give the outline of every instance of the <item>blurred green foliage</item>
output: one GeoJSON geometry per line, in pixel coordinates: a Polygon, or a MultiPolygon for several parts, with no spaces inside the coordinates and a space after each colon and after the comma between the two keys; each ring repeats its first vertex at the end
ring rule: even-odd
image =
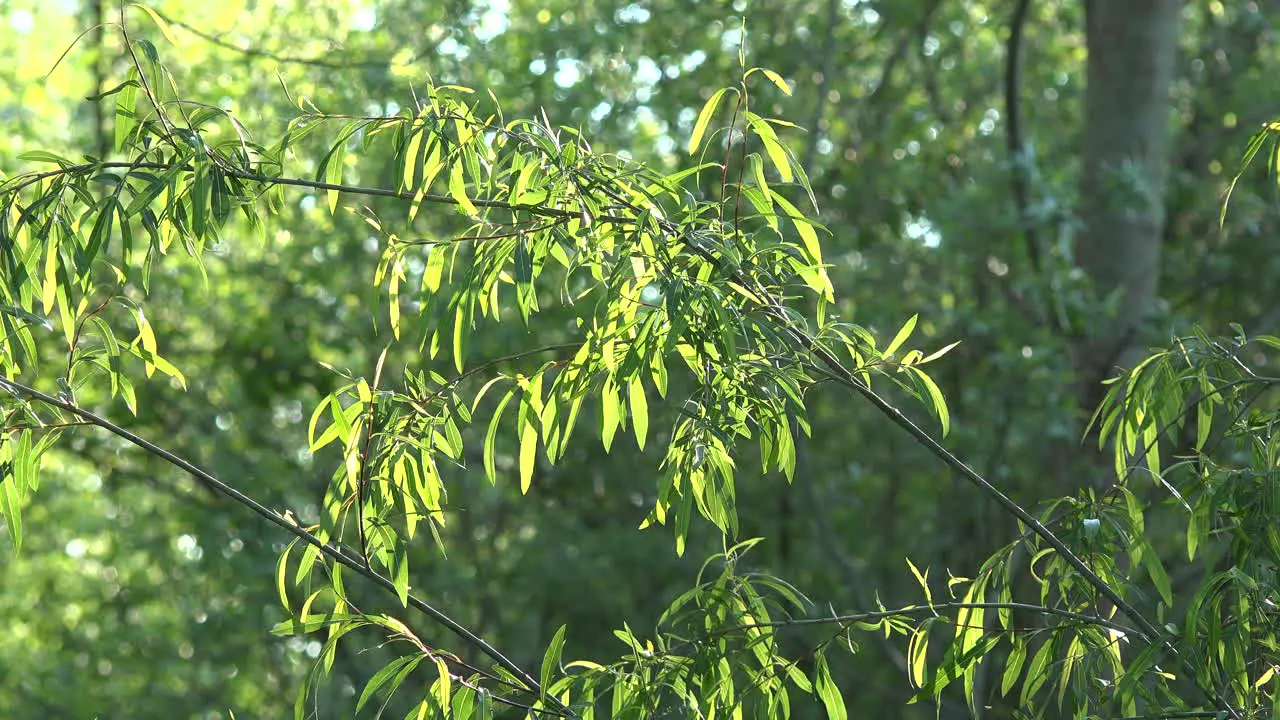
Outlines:
{"type": "MultiPolygon", "coordinates": [[[[429,81],[491,90],[509,118],[538,117],[583,130],[597,152],[620,153],[665,172],[688,164],[683,150],[706,98],[738,77],[744,17],[749,63],[778,71],[795,91],[790,97],[763,81],[753,86],[760,113],[790,119],[808,131],[788,138],[813,185],[840,316],[890,338],[915,313],[918,345],[963,344],[931,369],[951,408],[950,447],[1023,505],[1109,483],[1110,459],[1078,443],[1087,418],[1064,329],[1102,321],[1073,262],[1085,50],[1081,3],[1032,2],[1022,66],[1022,124],[1032,182],[1027,219],[1012,202],[1002,79],[1012,3],[943,2],[494,2],[174,2],[149,3],[168,20],[176,46],[134,12],[130,31],[154,43],[184,96],[251,118],[259,137],[278,137],[303,98],[323,112],[389,114],[410,106],[429,81]],[[1028,221],[1048,248],[1045,270],[1033,273],[1022,248],[1028,221]]],[[[1,554],[0,715],[8,717],[281,717],[293,711],[294,692],[320,652],[318,641],[267,634],[284,617],[273,584],[274,561],[286,538],[175,470],[105,435],[75,431],[49,456],[39,494],[26,510],[23,548],[1,554]]],[[[307,453],[308,414],[341,380],[323,365],[369,374],[385,341],[386,314],[369,282],[380,260],[380,238],[357,213],[329,212],[324,193],[289,189],[272,219],[257,231],[237,226],[209,248],[201,267],[167,257],[153,269],[146,311],[166,357],[185,374],[187,389],[162,377],[137,385],[137,414],[127,425],[274,507],[316,518],[336,455],[307,453]]],[[[565,657],[616,657],[624,648],[610,632],[625,622],[640,632],[695,581],[702,559],[723,549],[715,529],[695,522],[682,558],[663,530],[636,531],[655,501],[661,442],[638,451],[627,438],[607,454],[598,444],[577,443],[554,467],[539,465],[528,496],[521,496],[515,442],[502,447],[492,488],[475,469],[445,468],[451,523],[443,530],[447,559],[422,535],[412,563],[430,583],[414,590],[529,668],[538,666],[557,627],[569,625],[565,657]]],[[[742,537],[766,537],[742,562],[787,579],[823,607],[849,612],[919,602],[920,588],[902,559],[967,576],[1018,532],[1014,523],[866,405],[843,393],[815,392],[806,397],[813,438],[802,443],[794,484],[743,456],[736,496],[742,537]]],[[[1161,278],[1162,305],[1150,335],[1157,343],[1193,323],[1224,333],[1228,322],[1274,334],[1277,323],[1274,191],[1256,167],[1241,180],[1222,230],[1219,201],[1251,133],[1274,112],[1267,81],[1277,72],[1275,3],[1190,3],[1182,10],[1161,278]]],[[[10,131],[0,140],[0,168],[22,168],[24,151],[95,154],[113,131],[82,99],[120,83],[130,62],[117,34],[87,35],[58,63],[71,37],[100,20],[116,21],[115,6],[12,1],[0,11],[9,29],[0,40],[0,110],[10,131]]],[[[907,646],[866,635],[857,653],[831,660],[851,716],[933,717],[938,709],[912,704],[907,646]]],[[[323,717],[350,717],[365,681],[393,656],[371,636],[363,648],[345,645],[314,702],[323,717]]],[[[475,358],[570,341],[569,312],[554,308],[530,332],[519,321],[485,326],[471,340],[475,358]]],[[[397,166],[385,148],[373,144],[363,157],[345,156],[344,183],[395,188],[397,166]]],[[[286,171],[309,178],[329,144],[313,136],[298,145],[286,171]]],[[[1169,558],[1186,551],[1178,525],[1148,520],[1156,551],[1169,558]]],[[[965,715],[963,695],[947,691],[940,704],[945,716],[965,715]]],[[[1172,578],[1175,595],[1202,579],[1203,566],[1172,578]]],[[[796,694],[797,714],[818,716],[820,699],[796,694]]],[[[424,218],[434,233],[456,232],[458,218],[424,218]]],[[[361,609],[391,611],[394,600],[367,593],[361,609]]],[[[393,201],[367,200],[378,215],[403,212],[393,201]]],[[[482,468],[478,427],[465,459],[482,468]]],[[[80,397],[129,418],[120,402],[80,397]]],[[[802,632],[789,641],[797,653],[817,641],[802,632]]],[[[45,363],[62,363],[51,341],[45,363]]]]}

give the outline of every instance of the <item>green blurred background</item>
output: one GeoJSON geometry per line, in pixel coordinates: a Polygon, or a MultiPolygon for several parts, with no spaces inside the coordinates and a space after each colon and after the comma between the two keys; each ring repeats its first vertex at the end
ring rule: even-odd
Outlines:
{"type": "MultiPolygon", "coordinates": [[[[889,335],[918,312],[922,347],[965,341],[932,371],[952,405],[951,448],[1025,505],[1101,482],[1106,466],[1078,442],[1094,398],[1083,384],[1073,332],[1110,317],[1080,298],[1084,272],[1071,255],[1081,213],[1081,147],[1104,128],[1083,121],[1087,51],[1083,2],[1032,1],[1026,22],[1019,93],[1027,193],[1021,210],[1015,196],[1004,79],[1015,3],[959,0],[513,1],[165,0],[149,4],[173,24],[176,47],[133,10],[131,32],[153,39],[187,97],[231,109],[261,138],[275,138],[294,114],[283,87],[328,112],[387,114],[409,104],[428,78],[494,92],[509,119],[544,112],[553,123],[583,127],[594,146],[670,170],[691,161],[682,153],[698,110],[713,90],[736,81],[745,15],[748,62],[775,70],[792,82],[793,97],[761,87],[758,108],[808,129],[789,138],[813,181],[843,317],[889,335]],[[1033,230],[1044,258],[1033,268],[1024,243],[1033,230]]],[[[105,436],[85,433],[59,445],[31,508],[20,554],[0,539],[0,718],[273,718],[287,716],[320,644],[267,634],[282,615],[272,579],[283,536],[159,462],[105,436]]],[[[334,458],[306,453],[306,421],[315,402],[337,384],[321,362],[367,374],[379,350],[369,281],[378,258],[377,240],[358,216],[328,212],[323,199],[298,190],[260,236],[231,232],[207,257],[204,276],[189,262],[163,262],[155,272],[149,309],[165,354],[191,381],[186,393],[165,381],[139,385],[137,418],[115,406],[112,416],[269,504],[315,519],[334,458]]],[[[540,467],[531,493],[460,469],[449,475],[448,559],[423,540],[416,591],[522,663],[536,665],[555,628],[569,624],[567,656],[609,658],[623,650],[610,629],[651,626],[666,603],[692,583],[703,558],[721,547],[715,533],[696,528],[683,560],[664,529],[636,531],[652,503],[660,451],[620,440],[611,454],[583,442],[555,467],[540,467]]],[[[919,590],[903,559],[964,575],[1014,535],[1011,522],[874,412],[848,395],[810,396],[813,426],[794,485],[744,466],[737,497],[745,537],[766,536],[749,563],[788,579],[822,606],[848,611],[917,601],[919,590]]],[[[1225,231],[1218,228],[1221,197],[1254,128],[1275,114],[1280,1],[1181,5],[1167,118],[1158,299],[1140,337],[1157,342],[1194,323],[1217,333],[1237,321],[1254,333],[1280,331],[1273,189],[1260,170],[1240,181],[1225,231]]],[[[82,100],[121,81],[128,64],[115,30],[87,33],[46,78],[77,33],[120,16],[110,1],[10,0],[0,5],[0,167],[13,174],[28,149],[102,155],[111,142],[110,113],[82,100]]],[[[871,640],[834,666],[854,717],[935,717],[933,705],[910,705],[901,646],[871,640]]],[[[373,638],[342,651],[317,703],[323,717],[351,717],[358,688],[388,657],[373,638]]],[[[487,326],[474,337],[473,358],[559,341],[552,316],[532,336],[520,325],[487,326]]],[[[395,187],[394,164],[375,147],[346,170],[347,183],[395,187]]],[[[321,142],[301,146],[289,171],[308,177],[325,148],[321,142]]],[[[963,703],[942,703],[943,717],[964,716],[963,703]]],[[[498,468],[514,475],[510,442],[498,468]]]]}

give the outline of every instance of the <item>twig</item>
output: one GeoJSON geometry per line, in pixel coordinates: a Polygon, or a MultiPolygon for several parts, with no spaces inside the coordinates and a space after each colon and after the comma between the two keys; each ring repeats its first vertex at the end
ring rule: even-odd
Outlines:
{"type": "Polygon", "coordinates": [[[214,45],[248,56],[270,60],[283,64],[298,64],[330,69],[384,68],[391,64],[391,59],[367,60],[358,60],[350,62],[337,62],[314,57],[302,57],[281,55],[249,47],[240,46],[201,30],[183,21],[175,19],[156,8],[151,9],[170,24],[214,45]]]}
{"type": "MultiPolygon", "coordinates": [[[[224,169],[226,175],[240,180],[326,191],[336,191],[347,194],[449,205],[460,205],[459,201],[451,196],[427,193],[420,196],[414,192],[391,190],[380,188],[332,183],[280,176],[270,176],[233,169],[224,169]]],[[[180,165],[167,162],[134,162],[112,161],[100,163],[83,163],[63,166],[58,169],[31,173],[14,177],[9,184],[0,185],[0,193],[14,193],[50,177],[107,169],[136,169],[169,170],[180,165]]],[[[581,218],[581,213],[538,205],[527,205],[472,197],[471,204],[479,208],[509,210],[513,212],[525,212],[535,216],[568,220],[581,218]]],[[[606,222],[625,225],[636,225],[638,219],[606,215],[594,218],[596,222],[606,222]]]]}

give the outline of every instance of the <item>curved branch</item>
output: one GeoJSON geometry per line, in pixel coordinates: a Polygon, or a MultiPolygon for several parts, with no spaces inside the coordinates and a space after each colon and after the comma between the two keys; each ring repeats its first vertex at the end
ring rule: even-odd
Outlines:
{"type": "Polygon", "coordinates": [[[913,605],[898,609],[815,618],[773,621],[735,627],[725,630],[747,630],[753,627],[789,627],[819,625],[838,623],[846,626],[859,622],[873,622],[884,619],[916,614],[931,613],[942,610],[982,609],[1027,611],[1050,616],[1054,616],[1100,627],[1127,635],[1141,633],[1128,626],[1097,616],[1045,606],[1018,602],[946,602],[924,605],[913,605]]]}
{"type": "MultiPolygon", "coordinates": [[[[1119,592],[1075,554],[1057,534],[948,449],[891,403],[863,382],[813,336],[793,322],[777,299],[762,288],[739,267],[730,267],[704,247],[694,242],[686,242],[685,246],[694,254],[722,271],[736,282],[754,291],[760,308],[776,326],[792,348],[813,359],[805,364],[810,370],[833,380],[866,399],[883,415],[906,432],[921,446],[989,497],[1038,536],[1073,568],[1084,580],[1137,626],[1137,634],[1150,643],[1161,643],[1192,670],[1191,663],[1176,650],[1158,627],[1121,596],[1119,592]]],[[[666,219],[650,218],[669,237],[683,238],[679,227],[666,219]]],[[[634,203],[608,188],[603,188],[604,192],[624,207],[634,208],[634,203]]],[[[1206,689],[1202,688],[1215,703],[1223,702],[1206,689]]]]}
{"type": "Polygon", "coordinates": [[[282,64],[296,64],[337,70],[376,67],[384,68],[390,65],[390,59],[372,60],[356,60],[349,62],[340,62],[313,57],[302,57],[281,55],[249,47],[240,46],[201,30],[183,21],[175,19],[153,7],[151,11],[158,15],[171,25],[178,27],[205,41],[222,48],[233,51],[247,57],[269,60],[282,64]]]}
{"type": "MultiPolygon", "coordinates": [[[[266,176],[238,170],[223,169],[224,174],[235,179],[273,185],[289,186],[363,196],[388,198],[406,201],[459,206],[459,201],[453,196],[425,193],[420,196],[414,192],[391,190],[380,188],[332,183],[280,176],[266,176]]],[[[105,169],[132,169],[168,170],[178,166],[165,162],[136,162],[113,161],[100,163],[86,163],[62,166],[57,170],[42,171],[14,177],[9,185],[0,185],[0,194],[17,192],[42,180],[58,176],[105,169]]],[[[471,204],[479,208],[507,210],[556,219],[579,219],[583,213],[538,205],[525,205],[498,200],[471,198],[471,204]]],[[[637,223],[637,219],[618,216],[604,215],[593,219],[598,222],[632,225],[637,223]]],[[[469,237],[468,241],[481,238],[469,237]]]]}
{"type": "MultiPolygon", "coordinates": [[[[88,423],[111,433],[182,470],[202,484],[246,507],[259,516],[318,550],[325,556],[355,572],[388,592],[397,593],[394,582],[346,552],[339,544],[322,542],[316,535],[283,517],[232,486],[177,455],[96,414],[15,381],[0,377],[0,388],[18,396],[32,399],[67,412],[88,423]]],[[[532,676],[486,641],[444,613],[410,593],[406,604],[423,613],[481,652],[523,682],[526,690],[532,694],[543,695],[543,689],[532,676]]],[[[574,717],[571,711],[552,695],[545,695],[560,708],[554,714],[564,717],[574,717]]]]}

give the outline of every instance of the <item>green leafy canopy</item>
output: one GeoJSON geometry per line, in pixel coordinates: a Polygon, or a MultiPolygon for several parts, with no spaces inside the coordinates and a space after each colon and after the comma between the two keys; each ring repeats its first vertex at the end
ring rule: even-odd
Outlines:
{"type": "Polygon", "coordinates": [[[963,462],[887,398],[912,398],[947,435],[952,421],[942,391],[924,368],[954,348],[914,349],[920,317],[907,318],[887,343],[839,317],[810,179],[787,142],[794,124],[761,114],[753,99],[762,87],[790,95],[790,83],[773,70],[741,66],[738,83],[711,93],[692,124],[689,167],[668,173],[596,148],[583,131],[535,118],[507,119],[495,100],[464,87],[428,83],[401,109],[381,115],[328,112],[300,96],[280,137],[262,139],[250,119],[184,94],[157,46],[126,31],[134,10],[175,43],[170,23],[152,8],[133,4],[115,27],[131,67],[90,101],[114,107],[113,155],[75,159],[36,149],[20,158],[33,166],[0,182],[0,378],[6,420],[0,443],[0,511],[15,549],[22,544],[24,511],[36,499],[42,463],[65,436],[101,431],[181,470],[294,538],[276,562],[275,587],[285,616],[275,633],[323,637],[296,713],[356,630],[380,635],[393,655],[356,693],[357,713],[412,691],[410,717],[490,718],[507,707],[534,716],[647,718],[665,715],[786,717],[801,694],[838,719],[848,711],[831,665],[862,636],[906,639],[905,672],[918,700],[934,699],[954,685],[975,714],[983,703],[982,664],[999,665],[998,693],[1030,708],[1063,707],[1078,717],[1166,708],[1177,716],[1245,717],[1275,703],[1274,603],[1276,416],[1257,399],[1277,383],[1241,360],[1244,347],[1280,348],[1275,337],[1181,338],[1116,381],[1096,418],[1102,443],[1112,442],[1117,482],[1103,494],[1089,489],[1032,514],[963,462]],[[292,193],[311,193],[331,215],[357,218],[377,244],[378,261],[366,285],[381,344],[368,369],[327,368],[335,382],[311,408],[304,444],[313,457],[333,465],[313,519],[278,510],[107,416],[139,412],[135,382],[166,378],[176,392],[196,383],[161,352],[168,340],[148,316],[151,295],[171,262],[203,267],[214,249],[263,238],[292,193]],[[698,521],[720,538],[724,551],[707,560],[693,587],[672,601],[649,633],[622,625],[617,658],[565,660],[571,628],[556,629],[531,670],[431,603],[433,579],[410,561],[420,531],[447,553],[450,477],[506,484],[532,495],[556,464],[587,443],[618,453],[619,430],[631,435],[654,480],[642,527],[667,526],[682,556],[698,521]],[[736,502],[746,460],[758,454],[760,471],[796,474],[798,433],[810,433],[807,400],[818,387],[837,387],[863,399],[1020,523],[1025,531],[968,577],[947,576],[944,598],[925,569],[907,563],[925,602],[846,615],[823,612],[793,585],[742,564],[759,538],[745,537],[736,502]],[[1145,526],[1154,505],[1130,483],[1136,467],[1154,479],[1180,513],[1189,560],[1212,549],[1231,556],[1184,604],[1145,526]],[[478,357],[476,338],[504,322],[547,341],[478,357]],[[1187,426],[1195,429],[1189,458],[1167,463],[1160,439],[1187,426]],[[345,586],[354,574],[392,600],[372,609],[345,586]],[[408,609],[457,638],[452,649],[427,642],[408,609]],[[313,168],[297,161],[303,147],[321,147],[313,168]],[[809,628],[802,649],[778,636],[809,628]],[[391,167],[371,166],[372,148],[392,158],[391,167]],[[1014,595],[1018,587],[1040,591],[1036,603],[1014,595]]]}

